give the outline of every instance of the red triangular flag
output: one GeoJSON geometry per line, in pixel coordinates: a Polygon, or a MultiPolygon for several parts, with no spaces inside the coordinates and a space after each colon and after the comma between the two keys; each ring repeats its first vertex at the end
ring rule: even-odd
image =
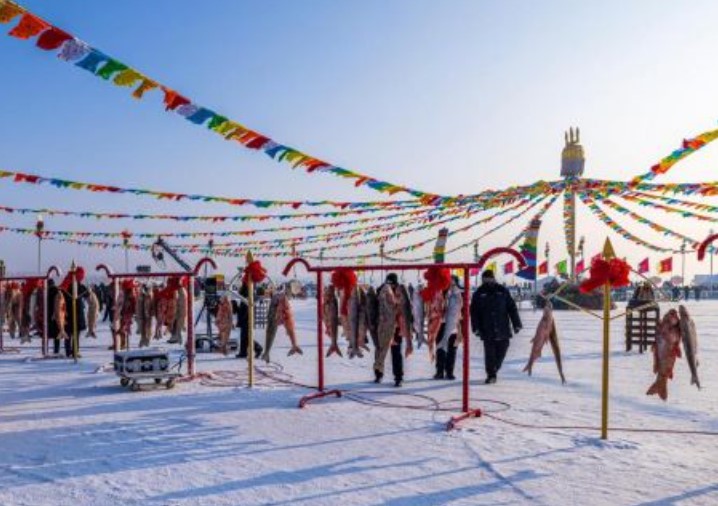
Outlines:
{"type": "Polygon", "coordinates": [[[548,263],[549,262],[545,261],[539,265],[538,274],[543,275],[547,275],[548,273],[548,263]]]}
{"type": "Polygon", "coordinates": [[[659,269],[659,273],[670,273],[673,271],[672,264],[672,257],[667,258],[660,261],[659,269]]]}
{"type": "Polygon", "coordinates": [[[649,258],[645,258],[645,259],[641,261],[638,265],[638,273],[640,274],[644,274],[649,272],[650,270],[649,262],[649,258]]]}

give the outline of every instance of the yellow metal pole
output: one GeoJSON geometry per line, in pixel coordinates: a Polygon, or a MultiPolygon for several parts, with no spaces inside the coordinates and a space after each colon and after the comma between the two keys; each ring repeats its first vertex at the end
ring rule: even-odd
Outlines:
{"type": "MultiPolygon", "coordinates": [[[[608,440],[608,420],[609,398],[609,368],[610,346],[610,328],[611,290],[610,283],[605,283],[603,289],[604,293],[603,302],[603,352],[602,375],[602,408],[601,439],[608,440]]],[[[603,256],[605,260],[609,260],[615,257],[615,253],[609,239],[607,237],[603,251],[603,256]]]]}
{"type": "MultiPolygon", "coordinates": [[[[248,382],[250,389],[254,384],[254,304],[254,284],[251,275],[247,276],[248,300],[248,369],[248,382]]],[[[249,266],[253,260],[253,256],[250,250],[246,255],[247,266],[249,266]]]]}

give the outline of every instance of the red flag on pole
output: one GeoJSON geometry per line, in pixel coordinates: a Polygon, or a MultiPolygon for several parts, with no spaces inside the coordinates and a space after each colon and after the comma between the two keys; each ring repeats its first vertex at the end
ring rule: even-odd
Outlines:
{"type": "Polygon", "coordinates": [[[584,259],[581,259],[577,264],[576,266],[576,270],[577,274],[581,274],[586,270],[585,266],[585,262],[584,259]]]}
{"type": "Polygon", "coordinates": [[[538,272],[539,275],[547,275],[548,273],[548,263],[549,262],[545,261],[539,265],[538,272]]]}
{"type": "Polygon", "coordinates": [[[660,261],[659,268],[659,273],[671,273],[673,270],[672,263],[673,259],[671,256],[670,258],[664,259],[660,261]]]}
{"type": "Polygon", "coordinates": [[[645,258],[645,259],[641,261],[638,265],[638,273],[640,274],[644,274],[649,272],[650,270],[649,262],[649,258],[645,258]]]}
{"type": "Polygon", "coordinates": [[[513,274],[514,270],[514,265],[513,261],[507,262],[509,263],[504,264],[503,270],[505,275],[512,274],[513,274]]]}

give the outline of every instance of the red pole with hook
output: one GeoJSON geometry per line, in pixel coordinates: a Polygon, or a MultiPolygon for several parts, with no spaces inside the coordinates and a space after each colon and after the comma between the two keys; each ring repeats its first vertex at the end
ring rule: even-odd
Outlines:
{"type": "Polygon", "coordinates": [[[112,302],[111,300],[112,308],[112,319],[111,324],[112,328],[113,350],[115,352],[119,351],[119,319],[117,303],[119,295],[119,281],[117,277],[112,277],[112,302]]]}
{"type": "Polygon", "coordinates": [[[48,355],[48,316],[49,312],[48,303],[48,278],[43,279],[43,287],[42,291],[43,295],[43,318],[42,341],[42,356],[45,357],[48,355]]]}
{"type": "Polygon", "coordinates": [[[189,376],[192,377],[195,375],[195,349],[194,326],[193,312],[194,300],[194,282],[195,278],[192,274],[189,278],[190,281],[188,289],[187,304],[187,317],[188,321],[186,351],[187,351],[188,371],[189,376]]]}
{"type": "Polygon", "coordinates": [[[470,281],[470,272],[468,268],[464,268],[463,273],[463,304],[462,309],[463,317],[462,324],[463,346],[463,382],[462,411],[465,413],[469,411],[470,397],[470,388],[469,384],[470,378],[470,331],[469,320],[470,314],[469,310],[470,302],[470,291],[469,287],[470,281]]]}
{"type": "Polygon", "coordinates": [[[324,364],[323,341],[323,278],[321,272],[317,272],[317,332],[318,374],[318,390],[322,393],[324,390],[324,364]]]}

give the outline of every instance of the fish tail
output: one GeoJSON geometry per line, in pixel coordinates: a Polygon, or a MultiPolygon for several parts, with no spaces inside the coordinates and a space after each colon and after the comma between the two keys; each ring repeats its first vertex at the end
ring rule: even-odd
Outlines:
{"type": "Polygon", "coordinates": [[[668,393],[667,392],[667,378],[663,376],[659,376],[647,391],[646,395],[658,395],[663,401],[667,400],[668,393]]]}
{"type": "Polygon", "coordinates": [[[329,349],[326,356],[328,357],[335,353],[339,356],[343,358],[343,355],[340,348],[337,344],[332,344],[329,349]]]}
{"type": "Polygon", "coordinates": [[[695,384],[700,391],[701,387],[699,379],[694,374],[691,379],[691,385],[693,385],[695,384]]]}

